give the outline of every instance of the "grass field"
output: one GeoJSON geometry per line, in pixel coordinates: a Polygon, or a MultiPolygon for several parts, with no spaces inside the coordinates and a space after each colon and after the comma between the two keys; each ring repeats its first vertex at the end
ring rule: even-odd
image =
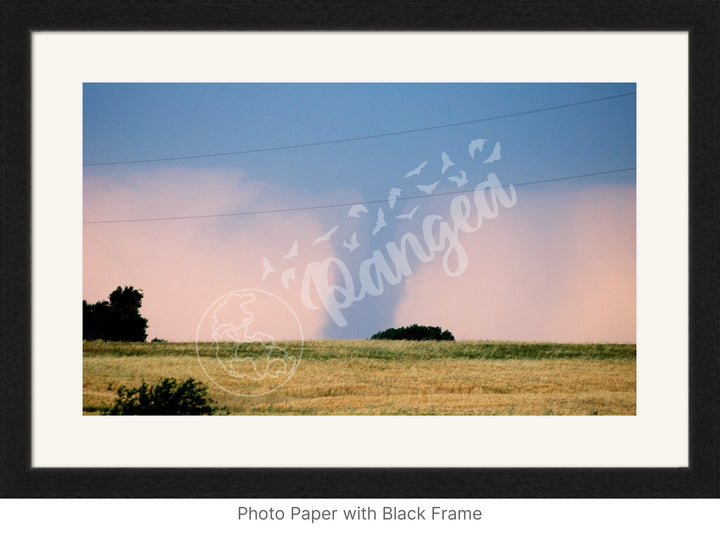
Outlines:
{"type": "MultiPolygon", "coordinates": [[[[202,366],[194,343],[136,343],[85,341],[83,347],[83,414],[100,414],[111,405],[120,386],[137,387],[143,382],[156,383],[166,376],[183,380],[191,377],[208,385],[210,398],[233,414],[266,415],[276,414],[289,415],[633,415],[636,410],[636,346],[632,344],[545,344],[475,341],[425,342],[352,340],[314,340],[305,342],[301,360],[293,376],[271,393],[254,396],[237,396],[223,390],[209,380],[204,370],[219,366],[213,343],[201,346],[202,366]]],[[[289,342],[285,347],[291,354],[299,349],[300,343],[289,342]]],[[[220,350],[230,355],[235,347],[227,345],[220,350]]],[[[262,348],[248,345],[247,351],[257,351],[256,358],[262,348]]]]}

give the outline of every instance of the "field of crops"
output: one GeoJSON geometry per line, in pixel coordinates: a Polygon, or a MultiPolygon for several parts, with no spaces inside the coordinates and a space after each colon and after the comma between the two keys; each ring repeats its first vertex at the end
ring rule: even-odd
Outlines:
{"type": "MultiPolygon", "coordinates": [[[[278,379],[269,393],[268,383],[257,381],[234,382],[218,377],[233,361],[237,365],[252,361],[248,358],[237,360],[237,346],[228,344],[218,347],[210,343],[200,345],[200,359],[194,343],[137,343],[85,341],[83,347],[83,414],[101,414],[111,406],[120,386],[137,387],[144,381],[150,385],[170,376],[179,380],[193,378],[207,385],[210,397],[231,414],[247,415],[633,415],[636,410],[636,346],[632,344],[552,344],[470,341],[445,341],[313,340],[304,342],[300,360],[291,376],[275,373],[278,379]],[[234,395],[232,391],[254,395],[234,395]]],[[[262,360],[267,348],[260,344],[243,345],[243,355],[262,360]]],[[[300,354],[300,342],[283,343],[284,354],[300,354]]]]}

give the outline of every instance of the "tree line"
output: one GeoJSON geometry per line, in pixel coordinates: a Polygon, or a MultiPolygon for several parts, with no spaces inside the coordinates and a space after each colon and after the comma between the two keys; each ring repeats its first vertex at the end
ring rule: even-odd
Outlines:
{"type": "Polygon", "coordinates": [[[448,341],[453,341],[454,337],[448,329],[443,331],[440,327],[434,326],[422,326],[414,324],[410,326],[397,328],[391,328],[378,332],[371,336],[370,340],[410,340],[421,341],[425,340],[448,341]]]}

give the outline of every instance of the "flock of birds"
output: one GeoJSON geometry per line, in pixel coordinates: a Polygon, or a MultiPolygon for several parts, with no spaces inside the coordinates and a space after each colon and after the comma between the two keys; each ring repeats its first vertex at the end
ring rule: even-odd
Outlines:
{"type": "MultiPolygon", "coordinates": [[[[378,207],[374,228],[371,236],[378,234],[387,224],[385,213],[382,207],[378,207]]],[[[295,280],[296,268],[292,267],[281,271],[280,276],[281,284],[288,290],[291,282],[295,280]]],[[[364,204],[354,204],[348,209],[347,218],[359,218],[370,212],[364,204]]],[[[482,152],[486,139],[475,139],[470,142],[468,149],[470,156],[474,159],[476,153],[482,152]]],[[[387,200],[390,210],[394,209],[397,200],[401,197],[402,188],[393,187],[389,190],[387,200]]],[[[335,225],[322,235],[316,238],[311,244],[315,245],[330,241],[332,237],[339,229],[339,225],[335,225]]],[[[453,183],[459,188],[468,183],[466,172],[461,170],[457,175],[444,177],[449,181],[453,183]]],[[[357,232],[353,232],[349,239],[343,240],[342,244],[350,253],[360,246],[357,232]]],[[[484,165],[501,159],[501,144],[497,141],[492,152],[483,162],[484,165]]],[[[416,188],[427,195],[431,195],[440,184],[440,179],[430,184],[417,184],[416,188]]],[[[445,175],[446,171],[455,165],[446,152],[442,152],[441,157],[442,164],[441,175],[445,175]]],[[[299,245],[296,239],[281,260],[289,260],[299,255],[299,245]]],[[[262,281],[276,270],[265,256],[262,261],[263,270],[262,281]]],[[[406,174],[404,178],[408,179],[420,175],[429,161],[424,161],[406,174]]],[[[399,220],[411,220],[421,205],[416,205],[410,211],[394,216],[399,220]]]]}

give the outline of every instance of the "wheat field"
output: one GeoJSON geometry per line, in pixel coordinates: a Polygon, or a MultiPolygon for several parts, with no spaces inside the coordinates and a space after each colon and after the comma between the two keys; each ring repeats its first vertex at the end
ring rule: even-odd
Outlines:
{"type": "MultiPolygon", "coordinates": [[[[83,345],[83,414],[100,415],[111,406],[119,386],[136,387],[144,381],[150,385],[170,376],[179,380],[193,378],[207,385],[209,396],[232,415],[634,415],[636,410],[636,348],[634,344],[559,344],[470,341],[447,341],[312,340],[304,343],[295,373],[273,391],[264,395],[238,396],[223,389],[209,379],[205,372],[218,366],[217,345],[201,343],[198,354],[195,343],[138,343],[85,341],[83,345]]],[[[287,342],[282,345],[289,353],[299,354],[300,342],[287,342]]],[[[263,393],[242,384],[244,394],[263,393]]],[[[236,346],[227,345],[219,353],[230,354],[236,346]]],[[[247,351],[262,350],[248,346],[247,351]]]]}

